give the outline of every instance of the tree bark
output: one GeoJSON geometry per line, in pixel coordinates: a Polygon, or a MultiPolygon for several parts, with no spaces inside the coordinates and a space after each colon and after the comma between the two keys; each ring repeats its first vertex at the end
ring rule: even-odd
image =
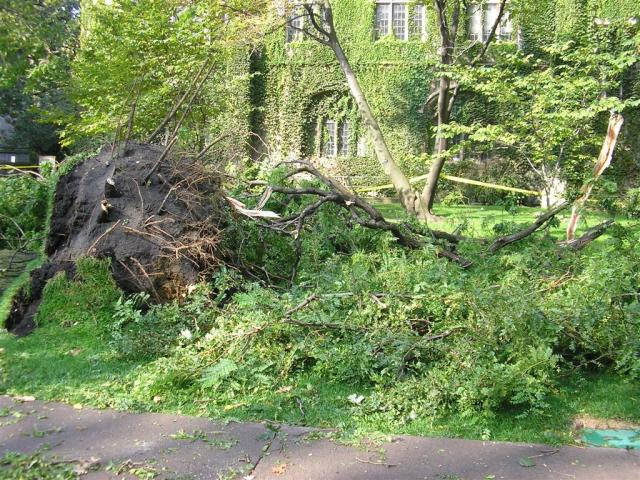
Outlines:
{"type": "Polygon", "coordinates": [[[612,160],[616,145],[624,120],[623,116],[619,114],[612,114],[609,121],[608,130],[599,158],[594,168],[593,175],[591,179],[584,184],[581,191],[582,195],[575,201],[572,211],[572,214],[567,229],[567,241],[573,240],[582,211],[590,195],[595,183],[609,166],[612,160]]]}
{"type": "Polygon", "coordinates": [[[358,108],[360,114],[371,136],[376,156],[384,171],[389,177],[406,211],[423,219],[426,217],[427,210],[425,205],[412,187],[407,177],[394,160],[385,140],[381,129],[373,113],[356,76],[352,69],[339,40],[335,29],[330,2],[325,0],[321,3],[323,16],[319,19],[316,11],[309,5],[305,7],[317,35],[311,35],[315,40],[331,48],[334,53],[345,76],[351,94],[358,108]]]}
{"type": "Polygon", "coordinates": [[[559,244],[562,246],[577,251],[581,249],[604,234],[607,229],[615,223],[615,221],[610,219],[588,230],[585,234],[580,237],[576,239],[566,241],[559,244]]]}
{"type": "MultiPolygon", "coordinates": [[[[457,82],[451,93],[452,83],[450,78],[445,74],[440,77],[438,95],[437,126],[436,141],[434,149],[434,160],[429,170],[427,182],[421,194],[422,204],[426,206],[429,219],[438,219],[433,214],[433,206],[437,192],[438,181],[446,160],[444,155],[448,147],[448,140],[443,135],[443,127],[449,123],[454,104],[460,88],[457,82]]],[[[466,6],[466,2],[459,0],[455,0],[450,20],[447,19],[447,0],[434,0],[434,4],[438,17],[438,23],[441,40],[440,52],[442,64],[446,66],[451,65],[454,61],[453,54],[456,44],[461,12],[462,8],[466,6]]],[[[501,0],[498,15],[494,24],[478,55],[470,61],[469,66],[474,66],[485,56],[505,13],[506,0],[501,0]]]]}
{"type": "Polygon", "coordinates": [[[530,226],[513,234],[498,238],[488,249],[489,253],[494,253],[502,248],[525,238],[532,234],[554,217],[560,212],[568,207],[568,203],[565,202],[557,207],[541,216],[530,226]]]}
{"type": "Polygon", "coordinates": [[[449,104],[449,93],[450,81],[448,77],[442,76],[440,80],[438,103],[438,126],[434,151],[434,160],[428,173],[427,182],[422,193],[422,201],[426,206],[429,215],[433,218],[433,207],[437,191],[438,180],[445,163],[445,159],[444,154],[448,147],[448,139],[442,135],[443,126],[449,122],[450,115],[449,104]]]}
{"type": "Polygon", "coordinates": [[[351,94],[357,105],[361,116],[370,133],[377,158],[384,171],[389,177],[396,190],[405,209],[409,212],[420,216],[426,212],[421,204],[420,199],[413,189],[408,179],[394,160],[384,138],[383,134],[354,73],[337,39],[333,38],[331,42],[331,46],[339,62],[350,89],[351,94]]]}

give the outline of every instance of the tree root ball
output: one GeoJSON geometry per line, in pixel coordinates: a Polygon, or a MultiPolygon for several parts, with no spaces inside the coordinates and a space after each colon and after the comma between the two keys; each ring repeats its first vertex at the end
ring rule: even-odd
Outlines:
{"type": "Polygon", "coordinates": [[[176,155],[164,161],[145,184],[145,178],[163,153],[163,147],[141,144],[129,144],[125,156],[112,159],[111,148],[105,147],[97,157],[84,161],[59,180],[55,194],[50,229],[45,248],[48,259],[46,264],[32,273],[29,295],[22,293],[16,296],[6,326],[11,331],[23,334],[35,327],[33,320],[46,282],[60,271],[73,275],[75,261],[83,255],[111,259],[112,271],[116,284],[127,293],[146,292],[158,303],[179,297],[187,288],[201,278],[214,272],[225,261],[219,245],[226,226],[232,217],[229,206],[221,187],[221,176],[214,171],[187,157],[176,155]]]}

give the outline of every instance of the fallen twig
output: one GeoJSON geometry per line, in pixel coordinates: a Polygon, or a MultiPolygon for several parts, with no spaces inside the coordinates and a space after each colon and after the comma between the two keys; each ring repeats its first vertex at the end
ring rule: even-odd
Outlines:
{"type": "Polygon", "coordinates": [[[392,464],[379,461],[372,461],[371,459],[365,460],[356,457],[356,461],[360,463],[375,465],[384,466],[388,468],[390,468],[398,466],[397,464],[392,464]]]}

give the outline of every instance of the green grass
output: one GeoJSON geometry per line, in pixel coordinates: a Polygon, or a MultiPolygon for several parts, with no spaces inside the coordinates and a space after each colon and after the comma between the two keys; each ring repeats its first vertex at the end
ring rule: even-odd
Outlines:
{"type": "MultiPolygon", "coordinates": [[[[442,218],[443,222],[431,223],[432,227],[439,230],[452,231],[462,224],[466,224],[465,234],[471,237],[488,237],[496,234],[492,230],[494,225],[503,222],[515,222],[525,224],[532,223],[542,210],[538,208],[520,206],[516,208],[515,213],[509,213],[501,206],[473,205],[449,206],[436,205],[433,212],[442,218]]],[[[637,227],[640,222],[624,216],[615,216],[609,215],[605,212],[590,210],[584,213],[578,226],[577,235],[609,218],[614,218],[619,225],[631,227],[637,227]]],[[[400,221],[405,215],[402,207],[398,202],[384,203],[374,201],[374,205],[389,221],[400,221]]],[[[552,235],[561,237],[565,234],[566,228],[571,212],[568,208],[557,216],[559,223],[552,226],[549,231],[552,235]]]]}
{"type": "Polygon", "coordinates": [[[78,475],[74,472],[72,463],[61,463],[53,460],[45,459],[40,452],[30,455],[26,455],[13,452],[5,452],[2,458],[0,456],[0,478],[8,480],[73,480],[78,478],[78,475]]]}
{"type": "Polygon", "coordinates": [[[90,321],[66,328],[51,324],[43,326],[27,337],[15,338],[7,334],[0,334],[0,347],[4,349],[0,392],[16,395],[34,395],[39,399],[60,401],[102,408],[109,407],[124,410],[170,412],[239,420],[265,420],[328,428],[340,428],[344,434],[360,436],[374,433],[424,435],[559,444],[572,442],[572,419],[579,414],[602,418],[612,418],[640,423],[640,385],[613,374],[601,373],[565,382],[551,400],[552,407],[548,415],[520,418],[514,413],[505,412],[495,417],[480,418],[452,416],[436,420],[426,418],[403,424],[392,423],[384,416],[357,416],[358,407],[348,402],[347,397],[355,392],[367,396],[367,391],[351,385],[331,383],[320,377],[298,377],[287,391],[256,395],[249,394],[234,401],[211,398],[195,388],[169,389],[158,393],[159,399],[142,399],[132,393],[136,383],[145,379],[141,371],[146,362],[123,360],[114,354],[94,323],[90,321]]]}

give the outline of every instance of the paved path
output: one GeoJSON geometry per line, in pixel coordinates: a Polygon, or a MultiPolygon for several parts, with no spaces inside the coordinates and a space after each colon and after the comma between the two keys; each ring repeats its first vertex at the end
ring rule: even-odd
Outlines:
{"type": "Polygon", "coordinates": [[[51,447],[45,455],[76,462],[82,469],[93,463],[97,469],[82,476],[87,479],[136,478],[130,473],[135,470],[159,473],[157,478],[173,479],[320,480],[567,480],[640,480],[640,452],[612,449],[588,449],[565,447],[559,450],[537,445],[409,437],[397,437],[393,442],[366,450],[338,445],[328,440],[312,440],[315,430],[286,426],[271,427],[257,423],[216,423],[204,418],[162,414],[138,414],[80,408],[56,403],[21,401],[4,396],[0,398],[0,456],[7,452],[33,453],[47,443],[51,447]]]}

